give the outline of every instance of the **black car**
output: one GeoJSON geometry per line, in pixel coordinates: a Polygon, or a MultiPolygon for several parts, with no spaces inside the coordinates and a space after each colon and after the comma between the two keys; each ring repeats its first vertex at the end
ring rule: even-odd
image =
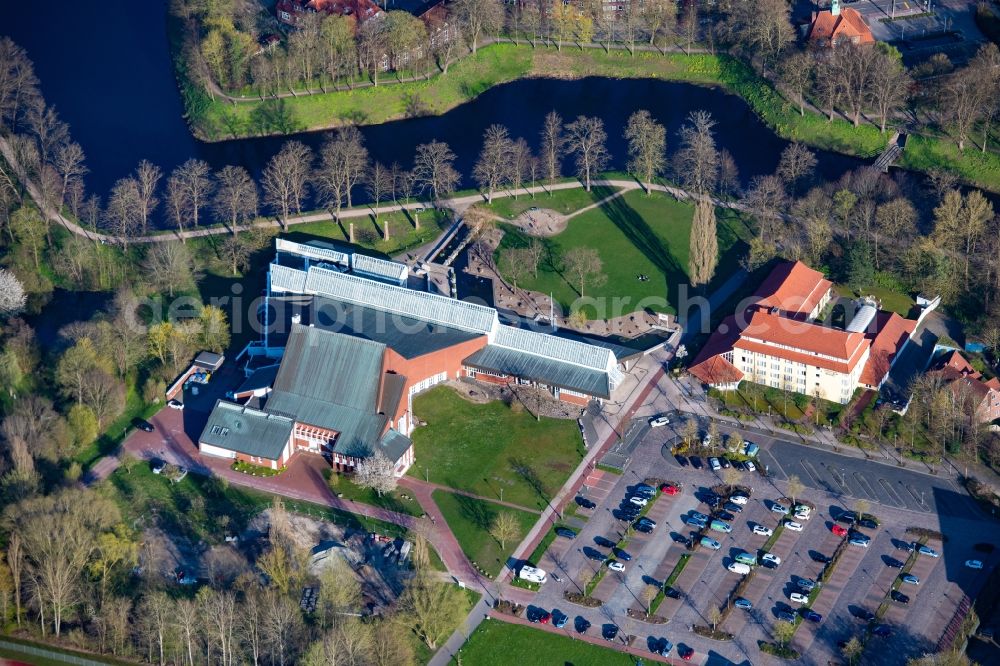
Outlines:
{"type": "Polygon", "coordinates": [[[744,471],[745,469],[744,463],[742,461],[734,460],[731,463],[733,467],[734,468],[741,471],[744,471]]]}
{"type": "Polygon", "coordinates": [[[777,564],[772,560],[763,560],[759,563],[764,567],[770,569],[774,569],[778,568],[778,564],[777,564]]]}
{"type": "Polygon", "coordinates": [[[724,510],[716,511],[715,517],[719,519],[729,522],[731,522],[735,519],[734,515],[724,510]]]}
{"type": "Polygon", "coordinates": [[[876,636],[885,637],[889,636],[891,633],[891,626],[884,624],[879,624],[872,628],[871,633],[876,636]]]}
{"type": "Polygon", "coordinates": [[[598,545],[604,547],[611,548],[615,546],[615,542],[614,542],[607,538],[602,536],[594,536],[594,542],[598,545]]]}
{"type": "Polygon", "coordinates": [[[722,468],[727,469],[731,467],[731,463],[730,462],[725,456],[719,458],[720,466],[721,464],[722,468]]]}
{"type": "Polygon", "coordinates": [[[676,454],[675,457],[676,460],[680,466],[685,467],[689,465],[688,460],[685,456],[680,454],[676,454]]]}
{"type": "Polygon", "coordinates": [[[603,626],[602,631],[602,636],[605,640],[609,641],[613,641],[616,637],[619,630],[618,626],[612,624],[608,624],[603,626]]]}
{"type": "Polygon", "coordinates": [[[578,505],[583,508],[588,509],[592,509],[596,507],[596,503],[586,498],[578,496],[575,500],[578,505]]]}
{"type": "Polygon", "coordinates": [[[703,464],[699,456],[691,456],[690,459],[691,466],[695,469],[699,469],[699,470],[703,468],[703,464]]]}
{"type": "Polygon", "coordinates": [[[738,504],[731,502],[727,502],[723,505],[725,510],[735,514],[741,513],[743,511],[743,507],[738,504]]]}
{"type": "Polygon", "coordinates": [[[821,563],[828,563],[832,560],[830,557],[818,552],[810,552],[810,558],[814,561],[821,563]]]}
{"type": "Polygon", "coordinates": [[[856,614],[857,618],[867,622],[870,622],[876,619],[875,613],[867,609],[860,609],[856,614]]]}
{"type": "Polygon", "coordinates": [[[132,422],[133,426],[145,432],[154,432],[154,426],[146,420],[139,418],[135,418],[132,422]]]}
{"type": "Polygon", "coordinates": [[[886,566],[897,569],[902,569],[905,564],[901,561],[894,558],[887,558],[885,561],[886,566]]]}
{"type": "Polygon", "coordinates": [[[647,516],[643,516],[636,522],[648,525],[651,527],[656,527],[657,523],[653,520],[647,516]]]}
{"type": "Polygon", "coordinates": [[[628,552],[619,548],[615,547],[613,550],[614,555],[619,559],[623,561],[631,561],[632,557],[628,552]]]}
{"type": "Polygon", "coordinates": [[[576,537],[577,533],[573,530],[565,527],[560,527],[555,530],[556,534],[561,537],[572,539],[576,537]]]}
{"type": "Polygon", "coordinates": [[[681,593],[672,586],[668,586],[664,588],[664,592],[665,596],[674,599],[681,599],[681,593]]]}
{"type": "Polygon", "coordinates": [[[839,514],[836,519],[837,521],[852,524],[857,521],[858,517],[856,513],[852,511],[846,511],[839,514]]]}
{"type": "Polygon", "coordinates": [[[910,600],[909,596],[896,590],[893,590],[890,595],[893,601],[903,604],[908,604],[910,600]]]}
{"type": "Polygon", "coordinates": [[[638,522],[633,525],[633,527],[636,531],[647,534],[652,533],[654,528],[650,525],[645,523],[638,522]]]}
{"type": "Polygon", "coordinates": [[[578,633],[584,633],[591,627],[591,623],[583,617],[578,616],[575,621],[575,627],[578,633]]]}
{"type": "Polygon", "coordinates": [[[861,527],[872,529],[877,529],[878,525],[877,521],[867,518],[861,518],[857,524],[861,527]]]}
{"type": "Polygon", "coordinates": [[[722,497],[713,494],[704,496],[704,503],[708,505],[714,509],[720,507],[723,503],[722,497]]]}

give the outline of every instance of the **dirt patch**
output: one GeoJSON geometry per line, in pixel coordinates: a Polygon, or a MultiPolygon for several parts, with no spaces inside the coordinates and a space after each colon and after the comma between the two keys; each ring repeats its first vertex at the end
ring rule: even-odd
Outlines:
{"type": "Polygon", "coordinates": [[[534,415],[539,414],[544,417],[564,419],[578,419],[582,414],[583,408],[554,398],[547,390],[523,385],[505,385],[475,382],[471,380],[450,380],[445,384],[467,400],[477,404],[484,404],[497,400],[502,401],[509,405],[519,404],[515,409],[523,409],[534,415]]]}
{"type": "Polygon", "coordinates": [[[158,527],[144,529],[140,553],[140,570],[142,575],[161,584],[162,580],[182,585],[211,582],[216,585],[230,584],[242,573],[250,569],[249,560],[231,544],[209,546],[203,542],[195,543],[183,536],[173,535],[158,527]]]}
{"type": "Polygon", "coordinates": [[[540,237],[548,237],[557,235],[566,229],[568,222],[568,217],[550,209],[540,209],[525,211],[510,222],[528,235],[540,237]]]}

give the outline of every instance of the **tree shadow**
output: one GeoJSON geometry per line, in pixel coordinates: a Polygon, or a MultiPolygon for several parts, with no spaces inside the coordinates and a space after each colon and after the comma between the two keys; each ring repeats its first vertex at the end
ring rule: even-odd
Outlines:
{"type": "Polygon", "coordinates": [[[532,488],[543,504],[547,503],[549,499],[547,490],[535,471],[526,460],[518,458],[510,458],[509,462],[512,470],[532,488]]]}
{"type": "Polygon", "coordinates": [[[496,512],[492,510],[489,503],[464,495],[458,494],[454,494],[461,515],[470,521],[479,528],[485,531],[489,531],[496,516],[496,512]]]}
{"type": "Polygon", "coordinates": [[[295,118],[293,110],[286,103],[284,99],[268,100],[256,106],[248,118],[248,127],[253,133],[262,134],[274,133],[283,134],[288,134],[304,129],[295,118]]]}

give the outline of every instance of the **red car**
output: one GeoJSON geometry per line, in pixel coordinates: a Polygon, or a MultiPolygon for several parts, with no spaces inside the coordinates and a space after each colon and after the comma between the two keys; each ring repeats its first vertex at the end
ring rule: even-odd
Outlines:
{"type": "Polygon", "coordinates": [[[692,660],[694,653],[694,649],[688,646],[683,646],[678,649],[678,653],[684,661],[688,661],[692,660]]]}
{"type": "Polygon", "coordinates": [[[680,487],[670,484],[665,483],[660,486],[660,491],[668,495],[675,495],[680,493],[680,487]]]}
{"type": "Polygon", "coordinates": [[[847,535],[848,531],[847,529],[839,525],[834,524],[831,528],[832,533],[839,537],[843,537],[847,535]]]}
{"type": "Polygon", "coordinates": [[[548,624],[550,620],[551,616],[551,614],[547,612],[544,612],[539,618],[539,622],[542,624],[548,624]]]}

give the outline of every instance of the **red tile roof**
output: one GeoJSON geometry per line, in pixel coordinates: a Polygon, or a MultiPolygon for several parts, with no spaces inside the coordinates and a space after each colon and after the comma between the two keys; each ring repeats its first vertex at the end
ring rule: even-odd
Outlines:
{"type": "Polygon", "coordinates": [[[823,277],[822,273],[810,268],[800,261],[785,263],[776,266],[756,291],[756,295],[760,300],[757,305],[758,308],[776,307],[788,315],[802,314],[808,315],[831,289],[833,283],[823,277]]]}
{"type": "Polygon", "coordinates": [[[704,383],[712,385],[734,383],[742,380],[743,374],[730,362],[721,355],[733,350],[733,345],[739,337],[739,328],[735,316],[731,315],[722,322],[717,330],[713,333],[689,368],[689,372],[704,383]]]}
{"type": "Polygon", "coordinates": [[[860,376],[860,382],[869,386],[876,387],[880,385],[888,372],[896,355],[913,332],[916,325],[916,321],[903,318],[895,313],[879,312],[876,317],[876,325],[874,334],[868,336],[871,343],[871,350],[868,361],[860,376]]]}
{"type": "Polygon", "coordinates": [[[851,8],[843,8],[839,16],[835,16],[828,10],[815,13],[809,33],[808,39],[814,41],[824,41],[836,45],[837,41],[846,40],[861,44],[871,44],[875,42],[870,29],[858,11],[851,8]]]}
{"type": "Polygon", "coordinates": [[[737,344],[738,349],[743,343],[756,341],[767,343],[772,356],[783,357],[789,351],[799,351],[808,354],[818,354],[846,362],[855,357],[859,349],[865,348],[869,345],[863,333],[859,332],[852,333],[820,325],[779,316],[768,311],[756,311],[743,331],[737,344]]]}

